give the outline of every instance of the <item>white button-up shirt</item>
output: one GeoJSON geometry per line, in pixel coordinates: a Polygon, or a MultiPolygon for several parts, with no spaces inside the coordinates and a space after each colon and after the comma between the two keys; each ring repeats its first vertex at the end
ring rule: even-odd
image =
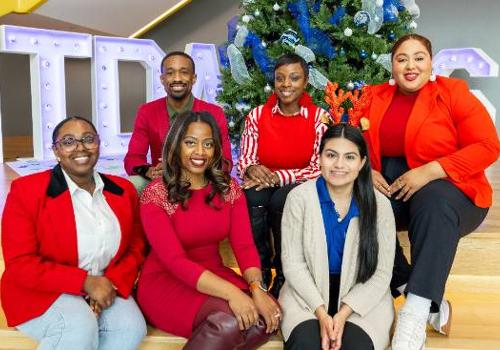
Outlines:
{"type": "Polygon", "coordinates": [[[121,231],[118,219],[107,202],[103,193],[104,184],[99,174],[94,170],[95,189],[92,195],[78,186],[63,169],[64,176],[68,185],[72,201],[76,224],[78,255],[78,266],[83,269],[88,271],[90,275],[97,276],[102,275],[104,270],[116,254],[121,240],[121,231]]]}

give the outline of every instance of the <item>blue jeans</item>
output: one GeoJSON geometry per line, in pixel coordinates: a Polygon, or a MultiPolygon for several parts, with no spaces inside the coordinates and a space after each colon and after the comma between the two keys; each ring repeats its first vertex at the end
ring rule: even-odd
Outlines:
{"type": "Polygon", "coordinates": [[[98,318],[94,315],[89,306],[81,296],[62,294],[43,315],[17,326],[20,331],[40,342],[37,350],[129,350],[136,349],[147,332],[146,323],[142,314],[133,298],[124,299],[117,296],[112,306],[104,310],[98,318]]]}

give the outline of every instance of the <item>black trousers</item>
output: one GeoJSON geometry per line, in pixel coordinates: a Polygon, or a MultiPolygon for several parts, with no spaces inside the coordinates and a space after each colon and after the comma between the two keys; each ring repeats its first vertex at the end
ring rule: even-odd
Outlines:
{"type": "MultiPolygon", "coordinates": [[[[488,209],[477,207],[466,195],[450,182],[446,180],[441,179],[430,182],[419,190],[406,202],[391,198],[391,203],[395,216],[398,230],[408,230],[411,256],[411,266],[408,262],[397,239],[395,261],[391,286],[391,290],[394,296],[399,295],[397,287],[407,284],[405,291],[432,300],[434,310],[440,303],[442,299],[446,282],[455,256],[458,244],[460,238],[472,232],[479,226],[486,216],[488,209]]],[[[390,184],[409,169],[405,158],[385,157],[382,161],[382,173],[386,180],[390,184]]]]}
{"type": "Polygon", "coordinates": [[[292,184],[281,187],[276,187],[268,188],[258,191],[253,188],[244,190],[248,206],[254,240],[261,260],[262,268],[270,268],[271,265],[275,267],[278,274],[282,274],[281,253],[281,220],[284,206],[288,193],[299,184],[292,184]],[[274,259],[271,244],[270,230],[272,232],[274,243],[274,259]]]}
{"type": "MultiPolygon", "coordinates": [[[[294,328],[284,347],[285,350],[321,350],[321,337],[319,323],[318,319],[311,319],[301,323],[294,328]]],[[[350,322],[346,322],[342,336],[342,350],[371,350],[374,348],[372,340],[364,330],[355,324],[350,322]]],[[[340,280],[340,275],[330,275],[330,301],[328,309],[328,315],[334,315],[337,311],[337,307],[339,294],[340,280]]]]}

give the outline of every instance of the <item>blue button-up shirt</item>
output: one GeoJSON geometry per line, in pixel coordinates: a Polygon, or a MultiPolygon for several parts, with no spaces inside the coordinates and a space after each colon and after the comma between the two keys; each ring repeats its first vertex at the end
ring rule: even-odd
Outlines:
{"type": "Polygon", "coordinates": [[[323,220],[326,236],[327,248],[329,264],[329,270],[330,274],[340,274],[345,240],[350,220],[354,217],[359,216],[359,209],[354,196],[351,201],[347,215],[343,219],[339,221],[339,215],[335,209],[335,205],[330,196],[327,187],[325,179],[320,176],[316,183],[317,190],[320,202],[323,220]]]}

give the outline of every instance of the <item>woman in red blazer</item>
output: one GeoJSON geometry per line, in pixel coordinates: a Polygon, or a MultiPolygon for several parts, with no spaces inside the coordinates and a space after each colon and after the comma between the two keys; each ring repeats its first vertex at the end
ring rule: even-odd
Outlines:
{"type": "Polygon", "coordinates": [[[95,128],[88,120],[78,117],[73,117],[64,120],[55,127],[53,135],[53,149],[59,164],[54,169],[13,180],[2,217],[2,245],[5,262],[5,270],[1,282],[1,301],[9,325],[14,326],[40,342],[40,349],[135,349],[146,333],[145,320],[130,294],[144,258],[144,240],[139,216],[137,195],[133,185],[123,178],[97,173],[94,168],[99,155],[99,138],[95,128]]]}
{"type": "Polygon", "coordinates": [[[425,329],[427,319],[437,331],[447,334],[449,330],[451,311],[449,303],[442,300],[446,281],[453,262],[459,239],[474,230],[484,220],[492,200],[492,189],[483,171],[497,159],[500,148],[496,130],[486,109],[469,91],[465,82],[454,78],[435,77],[432,73],[432,48],[429,40],[417,34],[411,34],[398,39],[392,50],[392,79],[387,83],[370,87],[368,91],[372,99],[367,112],[370,123],[369,129],[366,133],[373,169],[374,187],[391,199],[399,229],[408,229],[411,246],[411,265],[407,262],[398,243],[392,284],[393,292],[407,293],[407,299],[400,312],[392,345],[394,350],[421,349],[425,342],[425,329]],[[438,314],[429,313],[431,304],[435,310],[441,310],[438,314]]]}

